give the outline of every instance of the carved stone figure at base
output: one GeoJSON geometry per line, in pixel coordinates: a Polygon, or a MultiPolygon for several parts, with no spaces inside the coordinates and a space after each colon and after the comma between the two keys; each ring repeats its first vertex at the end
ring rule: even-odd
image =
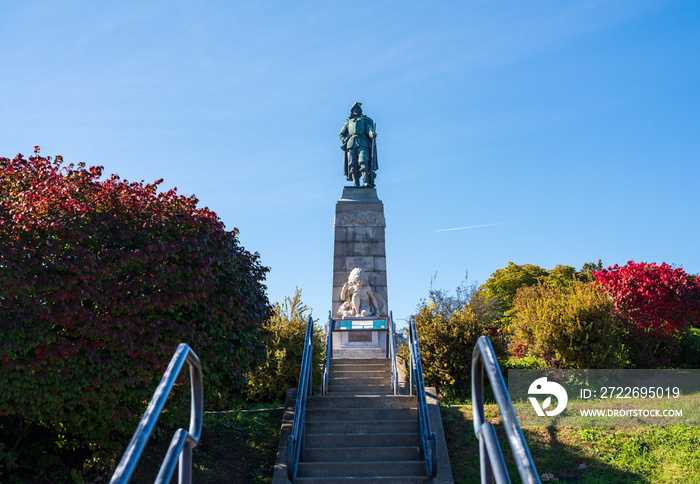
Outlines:
{"type": "Polygon", "coordinates": [[[373,292],[371,288],[368,284],[368,278],[362,268],[354,268],[350,273],[348,280],[342,287],[340,299],[343,301],[336,314],[342,318],[361,317],[384,316],[387,312],[385,300],[378,294],[373,292]]]}

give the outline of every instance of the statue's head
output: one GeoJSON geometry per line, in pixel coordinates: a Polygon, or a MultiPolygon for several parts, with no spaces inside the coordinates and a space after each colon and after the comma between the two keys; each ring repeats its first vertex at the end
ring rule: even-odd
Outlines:
{"type": "Polygon", "coordinates": [[[351,108],[351,117],[354,117],[362,115],[362,111],[361,104],[363,104],[359,102],[355,102],[351,108]]]}
{"type": "Polygon", "coordinates": [[[348,283],[355,284],[361,286],[367,284],[368,278],[365,272],[362,268],[354,268],[350,273],[348,279],[348,283]]]}

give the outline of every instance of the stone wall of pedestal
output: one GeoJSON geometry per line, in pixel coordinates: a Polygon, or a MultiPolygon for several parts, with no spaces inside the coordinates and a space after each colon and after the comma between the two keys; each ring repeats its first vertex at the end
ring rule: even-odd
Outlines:
{"type": "Polygon", "coordinates": [[[351,332],[333,332],[333,347],[332,358],[383,358],[387,356],[387,333],[383,331],[367,331],[371,339],[369,342],[362,343],[349,341],[351,332]]]}
{"type": "Polygon", "coordinates": [[[383,204],[378,198],[376,188],[356,187],[344,187],[341,199],[337,201],[334,225],[335,233],[333,273],[332,318],[337,318],[337,311],[341,304],[340,295],[343,284],[347,282],[350,271],[355,267],[363,268],[369,279],[368,283],[373,291],[380,295],[389,306],[387,290],[385,236],[385,222],[383,204]]]}

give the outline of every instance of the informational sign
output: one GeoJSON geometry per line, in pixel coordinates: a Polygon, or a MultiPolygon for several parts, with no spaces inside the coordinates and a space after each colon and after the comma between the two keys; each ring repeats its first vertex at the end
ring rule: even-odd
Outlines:
{"type": "Polygon", "coordinates": [[[387,324],[386,320],[334,320],[334,330],[386,330],[387,328],[387,324]]]}

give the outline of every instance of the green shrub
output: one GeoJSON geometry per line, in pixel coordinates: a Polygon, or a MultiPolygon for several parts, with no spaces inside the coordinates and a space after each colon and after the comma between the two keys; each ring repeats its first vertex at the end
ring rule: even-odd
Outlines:
{"type": "MultiPolygon", "coordinates": [[[[433,301],[420,305],[415,318],[425,384],[436,387],[442,396],[448,398],[463,398],[471,394],[471,360],[475,344],[479,337],[491,335],[489,322],[479,319],[468,304],[448,314],[441,312],[433,301]]],[[[497,355],[505,353],[499,336],[491,340],[497,355]]],[[[399,354],[408,362],[408,349],[405,345],[399,354]]]]}
{"type": "MultiPolygon", "coordinates": [[[[253,400],[270,402],[275,401],[284,401],[287,390],[298,386],[306,332],[310,309],[301,302],[301,290],[297,288],[293,297],[286,297],[283,303],[275,303],[271,318],[263,325],[268,332],[263,339],[266,349],[266,357],[264,363],[247,375],[248,381],[246,392],[249,399],[253,400]]],[[[321,371],[325,355],[325,343],[322,329],[314,325],[313,380],[313,388],[317,388],[321,381],[321,371]]]]}
{"type": "Polygon", "coordinates": [[[700,368],[700,328],[688,328],[679,338],[677,345],[678,349],[678,353],[673,357],[672,362],[674,367],[687,368],[700,368]]]}
{"type": "MultiPolygon", "coordinates": [[[[121,455],[179,342],[186,342],[197,352],[203,366],[206,405],[245,385],[245,373],[255,366],[265,353],[259,336],[270,309],[262,284],[267,270],[259,264],[259,256],[243,249],[237,237],[237,230],[227,231],[214,212],[197,206],[197,198],[178,195],[174,189],[158,194],[158,184],[129,183],[116,176],[101,181],[102,167],[63,166],[61,161],[35,156],[25,160],[20,154],[12,160],[0,157],[0,322],[2,353],[0,377],[0,432],[4,461],[0,466],[19,474],[19,469],[37,470],[39,456],[56,455],[51,448],[37,448],[37,441],[53,442],[76,458],[72,468],[80,471],[83,461],[92,458],[98,468],[109,467],[121,455]]],[[[181,384],[169,402],[169,417],[180,393],[186,397],[187,385],[181,384]]]]}
{"type": "Polygon", "coordinates": [[[499,359],[498,362],[504,376],[507,371],[511,369],[516,370],[524,370],[547,369],[547,363],[543,360],[531,355],[522,357],[515,357],[513,356],[499,359]]]}
{"type": "Polygon", "coordinates": [[[576,281],[569,286],[561,287],[541,284],[520,288],[514,299],[514,317],[511,329],[512,333],[511,347],[512,351],[524,350],[531,355],[544,360],[550,368],[616,368],[624,365],[623,348],[620,342],[620,323],[614,314],[612,301],[597,286],[576,281]]]}

